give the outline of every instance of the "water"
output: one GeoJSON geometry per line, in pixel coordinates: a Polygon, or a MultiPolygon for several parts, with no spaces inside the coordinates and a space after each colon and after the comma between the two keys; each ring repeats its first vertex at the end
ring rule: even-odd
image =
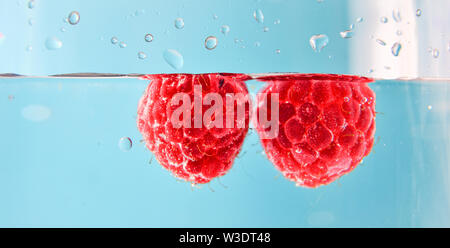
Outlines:
{"type": "MultiPolygon", "coordinates": [[[[38,1],[20,0],[0,2],[0,69],[0,73],[12,73],[0,77],[0,111],[2,115],[0,149],[0,194],[3,200],[0,206],[0,227],[450,227],[450,138],[449,41],[448,2],[432,3],[421,1],[361,1],[357,0],[309,1],[262,0],[254,1],[185,1],[181,0],[119,1],[112,6],[110,1],[38,1]],[[176,179],[162,167],[144,145],[136,126],[137,104],[148,83],[136,76],[147,73],[203,73],[208,72],[265,73],[269,72],[332,73],[371,76],[379,79],[370,85],[377,95],[375,145],[370,155],[352,172],[329,185],[314,189],[302,188],[285,179],[266,158],[255,131],[251,129],[242,150],[228,174],[205,185],[194,187],[176,179]],[[15,78],[14,73],[30,76],[15,78]],[[107,11],[97,11],[105,6],[110,6],[107,11]],[[60,75],[81,72],[85,74],[60,75]]],[[[247,85],[251,93],[257,92],[264,83],[248,80],[247,85]]]]}
{"type": "MultiPolygon", "coordinates": [[[[132,77],[97,78],[0,78],[0,109],[4,119],[0,149],[3,155],[0,177],[0,190],[5,202],[0,213],[1,226],[56,226],[203,227],[259,226],[263,227],[356,226],[388,227],[431,226],[450,226],[450,204],[448,163],[450,110],[450,81],[415,81],[382,80],[370,85],[377,95],[376,143],[371,154],[352,172],[329,185],[315,189],[299,188],[281,176],[263,154],[257,135],[251,130],[244,144],[243,150],[228,175],[193,190],[188,183],[178,181],[159,165],[142,143],[138,142],[142,138],[136,127],[136,110],[138,101],[148,82],[132,77]],[[132,146],[127,142],[128,138],[136,142],[132,146]]],[[[248,81],[248,89],[254,93],[262,86],[262,82],[248,81]]]]}

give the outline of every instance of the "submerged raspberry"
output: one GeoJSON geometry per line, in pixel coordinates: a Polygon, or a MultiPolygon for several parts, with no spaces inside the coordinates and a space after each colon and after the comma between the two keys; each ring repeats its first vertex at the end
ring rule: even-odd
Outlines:
{"type": "MultiPolygon", "coordinates": [[[[368,155],[373,145],[375,129],[375,93],[366,85],[373,80],[364,77],[318,74],[288,74],[279,76],[265,76],[257,79],[268,83],[260,93],[279,93],[279,108],[278,133],[276,137],[268,138],[262,134],[268,129],[257,120],[256,126],[267,156],[282,173],[286,177],[294,181],[299,185],[309,187],[316,187],[330,183],[339,177],[351,171],[359,164],[363,157],[368,155]]],[[[271,112],[268,98],[258,97],[257,114],[271,112]]]]}
{"type": "Polygon", "coordinates": [[[177,177],[195,183],[206,183],[216,177],[223,176],[231,167],[235,158],[240,150],[248,130],[249,118],[249,102],[244,103],[235,101],[231,107],[235,110],[245,104],[244,120],[237,118],[238,111],[234,111],[234,115],[230,115],[232,127],[225,125],[230,116],[226,116],[226,97],[233,93],[248,96],[248,92],[244,82],[249,76],[238,74],[221,73],[223,74],[201,74],[197,75],[187,74],[171,74],[147,75],[142,78],[151,80],[139,103],[137,121],[138,129],[142,134],[149,150],[153,152],[161,165],[173,173],[177,177]],[[172,101],[177,93],[186,93],[185,95],[192,103],[189,108],[191,119],[184,120],[182,114],[178,122],[190,122],[190,127],[184,126],[177,126],[172,119],[174,112],[179,110],[183,102],[172,101]],[[223,127],[219,128],[211,123],[219,117],[208,110],[215,100],[208,102],[205,96],[209,93],[215,93],[223,101],[223,127]],[[196,85],[201,87],[201,99],[203,103],[202,108],[199,113],[194,107],[194,89],[196,85]],[[200,126],[195,126],[195,116],[200,117],[200,126]],[[204,116],[213,114],[209,120],[204,116]]]}

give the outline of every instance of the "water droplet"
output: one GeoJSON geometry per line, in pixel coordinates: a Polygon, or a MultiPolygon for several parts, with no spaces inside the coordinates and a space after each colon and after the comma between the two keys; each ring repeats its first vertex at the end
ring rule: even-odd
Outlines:
{"type": "Polygon", "coordinates": [[[349,100],[349,97],[344,97],[344,102],[349,102],[350,98],[349,100]]]}
{"type": "Polygon", "coordinates": [[[255,41],[255,47],[260,47],[261,43],[257,41],[256,43],[255,41]]]}
{"type": "Polygon", "coordinates": [[[264,32],[268,32],[269,30],[269,28],[268,27],[264,27],[263,30],[264,32]]]}
{"type": "Polygon", "coordinates": [[[145,37],[145,41],[148,42],[152,42],[154,38],[152,34],[146,34],[145,37]]]}
{"type": "Polygon", "coordinates": [[[130,150],[132,147],[132,140],[128,137],[124,137],[120,138],[118,145],[120,149],[121,150],[125,152],[130,150]]]}
{"type": "Polygon", "coordinates": [[[221,28],[221,32],[225,35],[227,35],[229,33],[230,29],[231,28],[227,25],[223,25],[221,28]]]}
{"type": "Polygon", "coordinates": [[[439,56],[439,50],[435,48],[435,50],[434,48],[432,54],[434,58],[438,58],[439,56]]]}
{"type": "Polygon", "coordinates": [[[176,69],[180,69],[183,67],[184,61],[183,56],[177,51],[173,49],[168,49],[164,51],[163,56],[164,60],[173,68],[176,69]]]}
{"type": "Polygon", "coordinates": [[[368,98],[367,97],[363,97],[362,102],[362,103],[366,103],[368,100],[368,98]]]}
{"type": "Polygon", "coordinates": [[[357,23],[361,23],[364,19],[361,17],[357,18],[356,21],[357,23]]]}
{"type": "Polygon", "coordinates": [[[433,109],[432,108],[432,105],[428,105],[427,108],[429,110],[433,109]]]}
{"type": "Polygon", "coordinates": [[[417,9],[416,12],[416,16],[419,17],[421,16],[422,12],[422,10],[421,9],[417,9]]]}
{"type": "Polygon", "coordinates": [[[328,36],[324,34],[318,34],[320,35],[315,35],[311,36],[310,40],[310,44],[314,51],[319,52],[328,44],[329,40],[328,36]]]}
{"type": "Polygon", "coordinates": [[[401,30],[397,30],[396,33],[399,37],[400,36],[402,35],[402,31],[401,30]]]}
{"type": "Polygon", "coordinates": [[[48,37],[46,40],[45,45],[48,50],[54,50],[58,49],[62,47],[62,43],[58,38],[54,37],[48,37]]]}
{"type": "Polygon", "coordinates": [[[254,19],[259,23],[263,23],[264,21],[264,17],[263,12],[259,9],[258,9],[254,11],[253,14],[254,19]]]}
{"type": "Polygon", "coordinates": [[[28,23],[31,27],[32,26],[35,24],[35,19],[33,18],[29,18],[28,23]]]}
{"type": "Polygon", "coordinates": [[[112,45],[113,44],[117,44],[119,41],[117,37],[112,37],[111,40],[112,45]]]}
{"type": "Polygon", "coordinates": [[[340,36],[343,38],[352,38],[353,36],[353,31],[351,30],[348,30],[340,32],[340,36]]]}
{"type": "Polygon", "coordinates": [[[120,42],[119,45],[120,48],[126,48],[127,46],[128,45],[124,42],[120,42]]]}
{"type": "Polygon", "coordinates": [[[28,3],[28,7],[29,9],[33,9],[34,8],[36,4],[35,0],[29,0],[28,3]]]}
{"type": "Polygon", "coordinates": [[[62,32],[66,32],[66,29],[63,27],[61,27],[60,31],[62,32]]]}
{"type": "Polygon", "coordinates": [[[139,53],[138,51],[138,58],[142,60],[146,59],[147,57],[147,56],[144,52],[140,51],[139,53]]]}
{"type": "Polygon", "coordinates": [[[384,16],[380,18],[380,22],[383,23],[387,23],[388,22],[388,18],[384,16]]]}
{"type": "Polygon", "coordinates": [[[394,43],[391,49],[391,51],[394,56],[398,56],[400,51],[402,47],[400,43],[396,42],[397,43],[394,43]]]}
{"type": "Polygon", "coordinates": [[[395,21],[395,22],[399,23],[397,22],[401,22],[402,18],[401,17],[400,11],[398,10],[394,10],[393,9],[392,16],[395,21]]]}
{"type": "Polygon", "coordinates": [[[209,50],[211,50],[215,49],[218,43],[218,41],[216,37],[214,36],[210,36],[205,39],[205,48],[209,50]]]}
{"type": "Polygon", "coordinates": [[[74,11],[70,12],[70,13],[68,17],[68,21],[71,25],[75,25],[79,23],[80,19],[80,17],[79,12],[75,11],[74,11]]]}
{"type": "Polygon", "coordinates": [[[381,45],[384,46],[387,44],[382,40],[380,39],[376,39],[376,42],[381,45]]]}
{"type": "Polygon", "coordinates": [[[278,19],[277,18],[274,22],[275,25],[280,24],[280,20],[278,19]]]}
{"type": "Polygon", "coordinates": [[[182,29],[184,26],[184,20],[181,18],[176,18],[175,21],[175,27],[178,29],[182,29]]]}
{"type": "Polygon", "coordinates": [[[30,45],[29,45],[26,47],[26,51],[30,52],[31,50],[32,52],[33,47],[30,45]]]}
{"type": "Polygon", "coordinates": [[[279,49],[277,49],[275,50],[276,54],[280,54],[281,52],[281,50],[279,49]]]}

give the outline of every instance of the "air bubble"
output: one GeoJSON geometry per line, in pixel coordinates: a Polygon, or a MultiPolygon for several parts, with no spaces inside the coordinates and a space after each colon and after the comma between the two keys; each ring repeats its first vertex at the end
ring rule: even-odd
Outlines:
{"type": "Polygon", "coordinates": [[[125,152],[129,151],[130,149],[131,151],[132,145],[132,140],[128,137],[124,137],[120,138],[118,145],[120,150],[124,151],[125,152]]]}
{"type": "Polygon", "coordinates": [[[147,57],[147,56],[144,52],[140,51],[139,53],[138,51],[138,58],[142,60],[146,59],[147,57]]]}
{"type": "Polygon", "coordinates": [[[268,32],[269,30],[269,28],[268,27],[264,27],[263,30],[264,32],[268,32]]]}
{"type": "Polygon", "coordinates": [[[311,46],[315,52],[319,52],[328,44],[329,40],[328,36],[324,34],[318,34],[320,35],[315,35],[311,36],[310,41],[309,41],[311,46]]]}
{"type": "Polygon", "coordinates": [[[438,58],[439,56],[439,50],[435,48],[435,50],[434,48],[432,54],[434,58],[438,58]]]}
{"type": "Polygon", "coordinates": [[[124,42],[120,42],[119,45],[120,48],[126,48],[127,46],[128,45],[124,42]]]}
{"type": "Polygon", "coordinates": [[[60,31],[62,32],[66,32],[66,29],[63,27],[61,27],[60,31]]]}
{"type": "Polygon", "coordinates": [[[80,15],[79,12],[75,11],[73,11],[69,14],[68,18],[68,22],[72,25],[75,25],[79,23],[80,19],[80,15]]]}
{"type": "Polygon", "coordinates": [[[62,47],[62,42],[56,37],[48,37],[46,40],[45,45],[48,50],[54,50],[58,49],[62,47]]]}
{"type": "Polygon", "coordinates": [[[398,10],[394,10],[393,9],[392,16],[395,21],[395,22],[399,23],[397,22],[401,22],[402,18],[401,17],[400,11],[398,10]]]}
{"type": "Polygon", "coordinates": [[[388,18],[384,16],[380,18],[380,22],[383,23],[387,23],[388,22],[388,18]]]}
{"type": "Polygon", "coordinates": [[[394,43],[391,49],[391,51],[394,56],[398,56],[400,51],[402,47],[400,43],[396,42],[397,43],[394,43]]]}
{"type": "Polygon", "coordinates": [[[361,23],[364,19],[361,17],[357,18],[356,21],[357,23],[361,23]]]}
{"type": "Polygon", "coordinates": [[[276,49],[275,52],[276,54],[280,54],[281,52],[281,50],[280,49],[276,49]]]}
{"type": "Polygon", "coordinates": [[[421,16],[422,12],[422,10],[421,9],[417,9],[416,12],[416,16],[419,17],[421,16]]]}
{"type": "Polygon", "coordinates": [[[256,41],[254,45],[256,46],[254,47],[260,47],[261,45],[261,43],[257,41],[257,43],[256,41]]]}
{"type": "Polygon", "coordinates": [[[380,39],[376,39],[376,42],[381,45],[384,46],[387,44],[382,40],[380,39]]]}
{"type": "Polygon", "coordinates": [[[29,18],[28,23],[31,27],[32,26],[35,24],[35,19],[33,18],[29,18]]]}
{"type": "Polygon", "coordinates": [[[29,9],[33,9],[34,8],[36,4],[35,0],[29,0],[28,3],[28,7],[29,9]]]}
{"type": "Polygon", "coordinates": [[[348,30],[340,32],[340,36],[343,38],[347,38],[346,39],[354,37],[353,36],[353,31],[351,30],[348,30]]]}
{"type": "Polygon", "coordinates": [[[210,36],[205,39],[205,44],[204,44],[206,49],[211,50],[215,49],[217,47],[218,41],[216,37],[214,36],[210,36]]]}
{"type": "Polygon", "coordinates": [[[177,29],[182,29],[184,26],[184,20],[181,18],[177,18],[176,20],[175,18],[175,22],[174,24],[177,29]]]}
{"type": "Polygon", "coordinates": [[[428,105],[427,108],[428,110],[432,110],[432,105],[428,105]]]}
{"type": "Polygon", "coordinates": [[[25,107],[24,107],[21,112],[23,118],[30,121],[35,122],[41,122],[46,120],[51,117],[52,112],[47,106],[39,105],[29,105],[25,107]]]}
{"type": "Polygon", "coordinates": [[[274,22],[275,26],[276,25],[280,24],[280,20],[278,19],[277,18],[274,22]]]}
{"type": "Polygon", "coordinates": [[[344,97],[344,102],[349,102],[350,98],[349,100],[349,97],[344,97]]]}
{"type": "Polygon", "coordinates": [[[152,42],[154,38],[152,34],[146,34],[145,37],[145,41],[148,42],[152,42]]]}
{"type": "Polygon", "coordinates": [[[182,55],[177,51],[173,49],[168,49],[164,51],[163,56],[164,60],[173,68],[176,69],[180,69],[182,68],[184,64],[184,60],[182,55]]]}
{"type": "Polygon", "coordinates": [[[220,32],[221,30],[221,34],[222,32],[225,36],[226,35],[229,33],[230,29],[231,28],[227,25],[223,25],[221,28],[220,32]]]}
{"type": "Polygon", "coordinates": [[[33,47],[30,45],[29,44],[26,48],[26,52],[27,51],[29,52],[33,50],[33,47]]]}
{"type": "Polygon", "coordinates": [[[402,35],[402,31],[401,30],[397,30],[396,33],[399,37],[400,36],[402,35]]]}
{"type": "Polygon", "coordinates": [[[258,9],[254,11],[253,14],[254,19],[259,23],[263,23],[264,21],[264,17],[263,12],[259,9],[258,9]]]}
{"type": "Polygon", "coordinates": [[[111,40],[112,45],[113,44],[117,44],[119,41],[117,37],[112,37],[111,40]]]}

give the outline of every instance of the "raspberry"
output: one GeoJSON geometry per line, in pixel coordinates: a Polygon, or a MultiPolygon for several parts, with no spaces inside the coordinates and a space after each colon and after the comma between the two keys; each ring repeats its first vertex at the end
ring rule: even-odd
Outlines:
{"type": "Polygon", "coordinates": [[[234,101],[230,108],[234,114],[227,115],[226,100],[232,93],[236,94],[241,93],[244,97],[249,95],[244,81],[250,77],[240,74],[160,74],[158,75],[147,75],[142,78],[151,80],[139,103],[138,110],[137,125],[144,138],[147,147],[155,156],[161,165],[179,178],[194,183],[206,183],[216,177],[223,176],[231,167],[235,158],[240,150],[248,130],[250,102],[242,102],[234,101]],[[192,114],[184,119],[184,114],[174,119],[185,124],[190,123],[190,126],[177,126],[172,119],[175,113],[183,104],[172,101],[178,93],[182,93],[192,102],[186,110],[192,114]],[[209,111],[209,104],[216,104],[216,100],[208,102],[207,97],[208,93],[214,93],[223,103],[221,108],[223,116],[216,115],[215,111],[209,111]],[[200,112],[196,112],[194,89],[201,86],[201,90],[197,97],[201,99],[202,106],[200,112]],[[242,105],[245,109],[243,119],[238,117],[239,109],[242,105]],[[200,116],[201,123],[196,126],[195,116],[200,116]],[[224,126],[213,125],[214,120],[220,123],[224,126]],[[226,125],[229,119],[232,127],[226,125]],[[223,122],[219,121],[222,116],[223,122]],[[207,114],[210,118],[206,118],[207,114]]]}
{"type": "MultiPolygon", "coordinates": [[[[299,186],[316,187],[331,183],[339,177],[353,170],[370,151],[373,145],[375,129],[375,93],[366,85],[373,80],[367,78],[354,76],[314,74],[286,74],[288,75],[259,77],[258,80],[268,82],[261,93],[279,93],[279,117],[275,125],[278,125],[278,135],[273,137],[264,136],[268,128],[262,125],[261,121],[256,120],[256,129],[260,135],[263,146],[268,157],[284,176],[293,181],[299,186]]],[[[257,115],[271,112],[270,94],[267,98],[260,94],[257,99],[257,115]]]]}

